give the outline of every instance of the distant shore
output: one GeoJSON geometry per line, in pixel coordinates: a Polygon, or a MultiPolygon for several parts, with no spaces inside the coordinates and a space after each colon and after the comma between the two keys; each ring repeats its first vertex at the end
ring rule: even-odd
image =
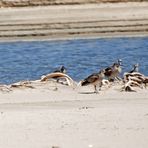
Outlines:
{"type": "Polygon", "coordinates": [[[127,2],[144,2],[148,0],[1,0],[0,3],[0,7],[28,7],[43,6],[59,5],[76,5],[93,4],[108,3],[112,3],[127,2]]]}
{"type": "Polygon", "coordinates": [[[139,37],[148,36],[148,2],[127,2],[123,3],[108,3],[92,4],[74,5],[40,6],[36,7],[0,8],[0,42],[9,41],[25,41],[48,40],[75,39],[84,38],[82,39],[89,38],[95,38],[118,37],[139,37]]]}

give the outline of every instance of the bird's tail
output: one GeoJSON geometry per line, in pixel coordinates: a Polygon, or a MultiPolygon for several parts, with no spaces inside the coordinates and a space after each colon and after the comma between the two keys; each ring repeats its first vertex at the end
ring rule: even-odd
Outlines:
{"type": "Polygon", "coordinates": [[[81,82],[81,86],[85,86],[89,84],[90,83],[86,80],[82,80],[81,82]]]}

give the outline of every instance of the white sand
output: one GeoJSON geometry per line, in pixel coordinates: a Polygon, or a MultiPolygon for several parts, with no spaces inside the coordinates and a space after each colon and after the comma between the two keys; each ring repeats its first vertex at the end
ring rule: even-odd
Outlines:
{"type": "Polygon", "coordinates": [[[44,83],[33,83],[34,89],[28,88],[13,88],[11,92],[0,91],[0,148],[49,148],[53,146],[58,146],[61,148],[85,148],[89,147],[98,148],[144,148],[148,147],[148,93],[147,89],[138,89],[137,92],[120,92],[121,85],[115,85],[108,89],[104,88],[102,90],[99,94],[90,93],[94,90],[92,86],[84,87],[78,87],[74,89],[70,87],[50,82],[46,82],[44,83]],[[58,90],[54,90],[57,86],[58,90]]]}
{"type": "MultiPolygon", "coordinates": [[[[120,92],[121,87],[120,85],[114,86],[106,90],[105,88],[98,94],[88,93],[93,91],[93,87],[79,87],[75,89],[70,87],[49,82],[50,83],[33,83],[34,89],[28,88],[14,88],[8,93],[6,88],[0,91],[0,148],[52,148],[52,146],[57,146],[60,148],[148,148],[148,89],[138,89],[137,92],[120,92]],[[55,89],[57,86],[58,90],[55,89]]],[[[11,31],[12,24],[14,25],[14,29],[16,29],[17,23],[27,24],[38,23],[53,23],[65,22],[69,23],[74,21],[78,22],[83,21],[90,21],[95,27],[96,23],[91,22],[96,21],[109,20],[113,19],[116,21],[110,22],[113,25],[127,25],[144,24],[144,26],[139,26],[147,29],[148,7],[148,3],[144,2],[145,3],[123,3],[118,5],[114,4],[109,4],[74,6],[72,8],[69,6],[53,6],[45,7],[14,9],[4,8],[0,10],[0,18],[2,41],[18,40],[21,38],[6,38],[2,36],[7,33],[11,35],[18,32],[11,31]],[[2,32],[3,29],[7,31],[2,32]],[[133,21],[128,21],[132,19],[133,21]]],[[[46,37],[29,38],[31,40],[49,39],[50,35],[46,37]]],[[[121,36],[134,35],[134,33],[130,34],[130,26],[127,32],[121,36]]],[[[140,31],[139,33],[135,32],[135,35],[141,35],[148,33],[140,31]]],[[[55,35],[55,38],[64,38],[69,37],[62,34],[61,37],[55,35]]],[[[90,37],[90,34],[79,36],[81,37],[90,37]]],[[[98,36],[98,34],[93,33],[92,37],[98,36]]],[[[80,30],[83,30],[83,23],[81,26],[80,30]]],[[[121,35],[119,32],[116,36],[121,35]]],[[[116,27],[112,29],[116,31],[116,27]]],[[[103,27],[105,22],[102,22],[103,27]]],[[[26,41],[26,38],[21,39],[26,41]]]]}
{"type": "Polygon", "coordinates": [[[46,40],[69,39],[88,38],[111,37],[144,36],[148,36],[148,2],[130,2],[126,3],[118,3],[92,4],[80,5],[46,6],[33,7],[21,8],[0,8],[0,42],[7,41],[19,41],[46,40]]]}

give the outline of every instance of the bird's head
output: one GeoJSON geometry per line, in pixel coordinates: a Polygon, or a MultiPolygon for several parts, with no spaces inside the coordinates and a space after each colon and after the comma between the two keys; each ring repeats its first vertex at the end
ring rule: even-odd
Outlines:
{"type": "Polygon", "coordinates": [[[105,72],[105,69],[101,69],[103,70],[100,70],[99,75],[100,73],[102,77],[103,76],[104,78],[105,74],[104,76],[105,72]]]}
{"type": "Polygon", "coordinates": [[[62,73],[66,73],[67,69],[66,70],[65,66],[62,65],[60,68],[60,70],[62,73]]]}

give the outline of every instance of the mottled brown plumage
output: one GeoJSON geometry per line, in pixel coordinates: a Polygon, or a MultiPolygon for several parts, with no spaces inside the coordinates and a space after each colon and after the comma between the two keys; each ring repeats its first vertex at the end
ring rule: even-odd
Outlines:
{"type": "Polygon", "coordinates": [[[114,81],[115,78],[118,78],[118,74],[119,75],[121,71],[121,67],[120,64],[116,63],[115,62],[112,66],[105,69],[105,73],[104,73],[106,77],[107,77],[109,81],[114,81]]]}
{"type": "Polygon", "coordinates": [[[95,91],[93,92],[98,93],[97,86],[98,85],[99,85],[101,89],[102,84],[102,80],[104,77],[104,72],[106,71],[102,70],[98,73],[94,73],[89,76],[82,81],[81,84],[82,86],[86,86],[91,84],[92,85],[94,86],[95,90],[95,91]]]}

